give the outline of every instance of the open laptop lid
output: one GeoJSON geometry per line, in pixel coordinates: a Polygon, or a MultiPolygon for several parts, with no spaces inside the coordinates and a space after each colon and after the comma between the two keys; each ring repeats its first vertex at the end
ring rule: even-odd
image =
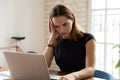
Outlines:
{"type": "Polygon", "coordinates": [[[4,55],[8,65],[11,75],[12,79],[19,80],[50,80],[50,79],[47,66],[44,56],[45,55],[32,54],[24,53],[8,52],[4,52],[4,55]]]}

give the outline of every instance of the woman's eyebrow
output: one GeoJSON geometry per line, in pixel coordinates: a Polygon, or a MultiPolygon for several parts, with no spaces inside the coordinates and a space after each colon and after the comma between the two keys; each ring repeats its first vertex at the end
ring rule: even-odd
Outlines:
{"type": "MultiPolygon", "coordinates": [[[[62,25],[65,25],[68,21],[67,19],[62,25]]],[[[55,25],[54,23],[54,26],[58,27],[60,25],[55,25]]]]}
{"type": "Polygon", "coordinates": [[[64,24],[68,23],[68,20],[62,24],[62,25],[66,25],[64,24]]]}

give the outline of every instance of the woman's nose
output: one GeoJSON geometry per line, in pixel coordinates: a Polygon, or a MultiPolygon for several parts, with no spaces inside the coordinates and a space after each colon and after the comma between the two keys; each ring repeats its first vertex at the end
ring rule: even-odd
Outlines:
{"type": "Polygon", "coordinates": [[[61,32],[59,33],[63,33],[65,30],[62,26],[59,31],[61,32]]]}

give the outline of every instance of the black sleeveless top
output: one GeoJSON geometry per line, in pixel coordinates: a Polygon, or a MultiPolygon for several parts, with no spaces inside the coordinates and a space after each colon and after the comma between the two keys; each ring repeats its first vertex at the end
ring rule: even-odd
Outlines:
{"type": "Polygon", "coordinates": [[[67,39],[65,39],[61,38],[60,41],[57,46],[55,46],[54,50],[54,54],[56,63],[59,67],[61,71],[66,72],[71,72],[78,71],[84,68],[85,68],[85,63],[86,51],[85,46],[88,41],[95,38],[94,37],[92,34],[87,33],[83,33],[83,37],[80,37],[78,41],[77,42],[67,39]]]}

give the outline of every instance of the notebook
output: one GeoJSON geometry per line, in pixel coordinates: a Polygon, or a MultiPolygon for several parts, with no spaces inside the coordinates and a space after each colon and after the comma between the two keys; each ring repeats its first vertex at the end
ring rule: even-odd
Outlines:
{"type": "Polygon", "coordinates": [[[44,59],[44,55],[36,54],[23,53],[11,52],[4,52],[4,54],[6,61],[7,62],[10,73],[13,80],[53,80],[57,80],[57,79],[61,77],[59,76],[57,76],[53,77],[52,75],[52,79],[51,78],[49,74],[48,68],[46,62],[45,57],[44,59]]]}

